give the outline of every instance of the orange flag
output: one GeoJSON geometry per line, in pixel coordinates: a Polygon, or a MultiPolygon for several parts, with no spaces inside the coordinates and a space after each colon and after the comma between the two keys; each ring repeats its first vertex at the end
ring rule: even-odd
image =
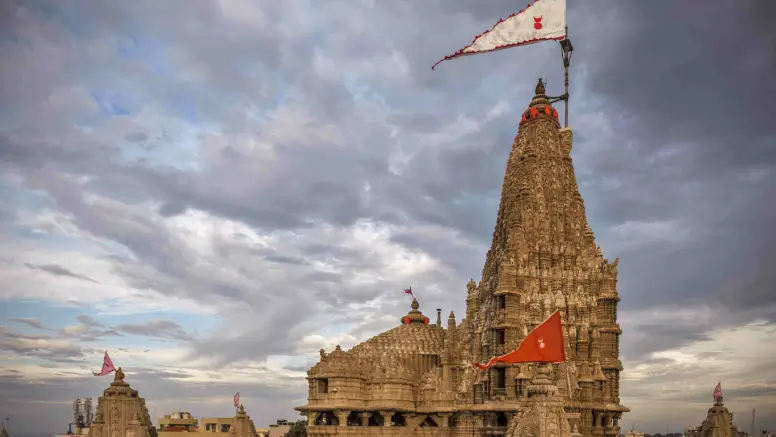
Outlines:
{"type": "Polygon", "coordinates": [[[566,356],[563,331],[561,321],[560,311],[556,311],[555,313],[529,333],[523,340],[517,349],[504,355],[492,358],[487,364],[475,363],[472,366],[485,370],[497,363],[513,364],[518,363],[532,362],[545,363],[556,363],[565,362],[566,356]]]}

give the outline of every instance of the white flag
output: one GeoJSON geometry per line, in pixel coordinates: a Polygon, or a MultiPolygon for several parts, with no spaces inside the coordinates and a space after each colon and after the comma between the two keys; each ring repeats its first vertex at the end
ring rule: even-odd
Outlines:
{"type": "Polygon", "coordinates": [[[566,38],[566,0],[536,0],[523,10],[499,21],[492,29],[477,36],[472,43],[452,55],[448,56],[434,64],[433,69],[442,61],[456,58],[462,56],[498,50],[548,40],[560,40],[566,38]]]}

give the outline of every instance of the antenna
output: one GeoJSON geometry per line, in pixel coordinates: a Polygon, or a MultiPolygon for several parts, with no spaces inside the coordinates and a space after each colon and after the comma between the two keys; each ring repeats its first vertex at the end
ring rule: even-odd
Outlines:
{"type": "Polygon", "coordinates": [[[92,399],[93,398],[89,397],[85,399],[84,406],[84,417],[85,425],[86,427],[90,427],[93,419],[92,406],[92,399]]]}
{"type": "Polygon", "coordinates": [[[74,399],[72,406],[73,408],[73,423],[77,426],[75,427],[80,427],[81,419],[80,421],[81,416],[80,411],[80,402],[81,402],[79,398],[74,399]]]}
{"type": "Polygon", "coordinates": [[[756,411],[754,408],[752,411],[752,415],[750,431],[750,436],[754,436],[755,424],[755,417],[756,411]]]}

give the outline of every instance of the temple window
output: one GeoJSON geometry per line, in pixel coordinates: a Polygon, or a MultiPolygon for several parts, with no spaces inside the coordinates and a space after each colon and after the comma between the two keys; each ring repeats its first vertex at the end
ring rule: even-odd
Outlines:
{"type": "Polygon", "coordinates": [[[219,432],[225,433],[229,432],[230,426],[229,424],[222,424],[221,427],[221,431],[219,432]]]}
{"type": "Polygon", "coordinates": [[[359,426],[361,425],[361,421],[358,412],[353,411],[348,415],[347,420],[347,426],[359,426]]]}
{"type": "Polygon", "coordinates": [[[329,388],[328,379],[318,379],[318,394],[327,394],[329,388]]]}
{"type": "Polygon", "coordinates": [[[368,422],[369,426],[383,426],[384,424],[384,420],[381,414],[374,412],[370,417],[368,422]]]}
{"type": "Polygon", "coordinates": [[[406,426],[406,421],[403,415],[402,414],[397,412],[391,417],[391,426],[406,426]]]}
{"type": "Polygon", "coordinates": [[[508,426],[508,420],[505,413],[503,412],[499,412],[496,416],[496,426],[499,427],[504,427],[508,426]]]}
{"type": "Polygon", "coordinates": [[[501,309],[505,309],[506,307],[506,296],[504,295],[499,295],[497,298],[498,304],[498,308],[501,309]]]}
{"type": "Polygon", "coordinates": [[[438,427],[437,423],[429,416],[427,416],[421,424],[420,426],[423,427],[438,427]]]}
{"type": "Polygon", "coordinates": [[[336,426],[338,425],[338,421],[335,415],[331,411],[327,411],[319,414],[315,422],[315,425],[322,426],[327,426],[331,425],[336,426]]]}
{"type": "Polygon", "coordinates": [[[493,369],[494,384],[494,388],[497,395],[503,395],[506,388],[506,368],[501,367],[493,369]]]}
{"type": "Polygon", "coordinates": [[[505,330],[501,329],[495,331],[496,335],[497,344],[500,345],[504,345],[506,342],[506,335],[505,330]]]}
{"type": "Polygon", "coordinates": [[[517,397],[521,397],[523,395],[524,389],[524,380],[522,379],[518,379],[516,382],[516,395],[517,397]]]}

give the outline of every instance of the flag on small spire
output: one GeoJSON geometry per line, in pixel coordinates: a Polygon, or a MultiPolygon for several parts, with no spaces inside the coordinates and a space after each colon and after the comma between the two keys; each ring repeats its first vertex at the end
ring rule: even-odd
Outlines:
{"type": "Polygon", "coordinates": [[[722,396],[722,393],[721,380],[717,385],[714,390],[714,402],[717,403],[722,396]]]}
{"type": "Polygon", "coordinates": [[[491,29],[475,37],[472,43],[457,52],[442,59],[432,66],[432,70],[441,62],[463,56],[494,51],[517,46],[531,44],[546,40],[560,40],[566,38],[566,0],[536,0],[523,10],[498,21],[491,29]]]}
{"type": "Polygon", "coordinates": [[[407,294],[408,294],[414,298],[414,295],[411,289],[411,285],[409,288],[405,289],[404,288],[404,293],[407,294]]]}
{"type": "Polygon", "coordinates": [[[99,373],[93,372],[93,376],[103,376],[115,371],[116,369],[113,364],[106,350],[104,357],[104,360],[101,371],[99,373]]]}
{"type": "Polygon", "coordinates": [[[563,363],[566,359],[565,344],[561,319],[560,310],[556,312],[530,332],[522,341],[517,349],[507,354],[492,358],[487,364],[475,363],[472,365],[484,371],[496,363],[510,364],[531,362],[546,363],[563,363]]]}
{"type": "Polygon", "coordinates": [[[237,409],[239,405],[240,393],[240,392],[237,392],[234,396],[233,401],[235,409],[236,407],[237,409]]]}

